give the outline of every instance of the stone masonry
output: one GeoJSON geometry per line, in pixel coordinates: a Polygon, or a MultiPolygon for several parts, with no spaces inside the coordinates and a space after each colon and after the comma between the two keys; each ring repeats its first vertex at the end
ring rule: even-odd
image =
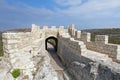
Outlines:
{"type": "MultiPolygon", "coordinates": [[[[2,34],[3,42],[4,57],[4,62],[9,65],[5,67],[8,67],[8,69],[4,74],[9,74],[8,77],[12,80],[13,80],[11,75],[10,72],[15,69],[20,69],[22,73],[18,79],[19,80],[58,80],[57,75],[55,71],[51,66],[49,57],[45,49],[45,40],[50,37],[54,37],[58,39],[57,54],[60,58],[63,64],[66,68],[70,75],[72,76],[73,80],[120,80],[120,63],[119,65],[120,59],[120,45],[112,44],[108,43],[108,36],[106,35],[97,35],[95,38],[95,42],[91,42],[91,34],[86,32],[83,32],[79,30],[75,29],[75,24],[69,25],[68,29],[64,29],[64,26],[60,26],[60,29],[56,28],[56,26],[52,26],[52,28],[47,28],[49,27],[45,26],[41,30],[40,27],[32,23],[32,27],[31,32],[6,32],[2,34]]],[[[7,79],[2,79],[6,77],[5,75],[4,75],[5,77],[1,76],[2,80],[6,80],[7,79]]]]}

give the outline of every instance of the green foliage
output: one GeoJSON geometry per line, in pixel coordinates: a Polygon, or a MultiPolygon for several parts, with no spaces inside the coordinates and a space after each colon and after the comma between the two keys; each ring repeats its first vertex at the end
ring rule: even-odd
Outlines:
{"type": "Polygon", "coordinates": [[[109,39],[108,43],[109,41],[109,43],[120,44],[120,38],[112,36],[110,36],[109,39]]]}
{"type": "Polygon", "coordinates": [[[91,41],[95,41],[95,34],[91,34],[91,41]]]}
{"type": "Polygon", "coordinates": [[[0,31],[0,56],[1,56],[5,55],[3,53],[3,48],[2,37],[2,33],[0,31]]]}
{"type": "Polygon", "coordinates": [[[49,39],[49,41],[54,47],[56,45],[55,40],[51,39],[49,39]]]}
{"type": "Polygon", "coordinates": [[[15,78],[18,78],[16,77],[20,76],[20,69],[14,69],[12,72],[12,76],[15,78]]]}
{"type": "MultiPolygon", "coordinates": [[[[95,41],[95,35],[105,35],[116,34],[120,34],[120,29],[97,29],[93,30],[86,30],[91,33],[91,41],[95,41]]],[[[113,36],[109,36],[109,41],[107,42],[115,44],[120,44],[120,38],[118,37],[113,36]]]]}

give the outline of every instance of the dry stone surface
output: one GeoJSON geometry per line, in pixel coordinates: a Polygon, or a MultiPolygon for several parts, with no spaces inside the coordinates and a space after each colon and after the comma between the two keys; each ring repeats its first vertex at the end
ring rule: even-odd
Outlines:
{"type": "MultiPolygon", "coordinates": [[[[14,80],[14,79],[11,74],[11,71],[14,69],[19,68],[21,72],[21,75],[15,80],[59,80],[59,76],[55,70],[52,66],[50,62],[50,58],[46,52],[45,47],[45,40],[50,37],[54,37],[57,38],[58,42],[57,50],[57,54],[59,57],[66,70],[65,71],[69,73],[72,80],[120,80],[120,45],[113,44],[109,44],[108,41],[108,36],[104,35],[97,35],[95,38],[95,42],[91,42],[91,34],[86,32],[78,31],[73,24],[68,27],[68,29],[64,29],[64,26],[60,26],[59,30],[58,28],[57,30],[56,26],[52,26],[52,28],[49,28],[45,25],[43,29],[40,29],[38,25],[33,24],[32,27],[31,32],[7,32],[2,34],[3,42],[3,50],[5,55],[3,57],[0,62],[0,79],[3,80],[14,80]]],[[[64,79],[67,80],[71,80],[68,78],[64,79]]]]}

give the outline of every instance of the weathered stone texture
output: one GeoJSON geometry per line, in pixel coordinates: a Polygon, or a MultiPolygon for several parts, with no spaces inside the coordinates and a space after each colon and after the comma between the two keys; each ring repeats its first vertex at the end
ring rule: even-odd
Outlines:
{"type": "Polygon", "coordinates": [[[77,40],[83,41],[85,44],[87,48],[87,49],[95,51],[109,55],[109,57],[110,57],[115,61],[119,61],[120,63],[120,50],[119,52],[120,48],[119,45],[112,44],[108,43],[108,36],[106,35],[97,35],[95,36],[95,40],[93,43],[91,40],[91,34],[87,32],[84,32],[78,33],[78,31],[76,31],[75,27],[74,29],[74,25],[70,25],[68,29],[68,31],[71,36],[72,37],[77,40]],[[75,36],[74,34],[75,32],[75,36]]]}
{"type": "Polygon", "coordinates": [[[6,78],[13,80],[9,72],[16,68],[17,68],[21,69],[22,75],[17,79],[20,80],[26,80],[24,79],[31,80],[49,80],[59,80],[55,71],[52,67],[50,63],[50,58],[49,60],[48,54],[45,53],[45,39],[51,36],[56,37],[58,40],[58,49],[57,53],[60,58],[62,62],[65,66],[67,70],[73,78],[75,80],[120,80],[120,64],[116,62],[120,62],[120,47],[119,45],[111,44],[108,43],[108,36],[103,35],[99,35],[95,37],[95,42],[90,41],[91,37],[91,34],[86,32],[76,31],[78,30],[74,29],[75,25],[73,24],[68,27],[68,29],[64,29],[64,26],[62,26],[58,29],[54,26],[51,27],[53,28],[49,28],[45,25],[43,29],[40,29],[38,25],[33,24],[31,32],[14,32],[4,33],[2,34],[3,40],[3,49],[5,54],[4,57],[6,62],[8,62],[4,64],[10,63],[9,66],[3,67],[5,68],[0,69],[2,76],[0,76],[1,79],[5,78],[7,80],[6,78]],[[99,55],[103,53],[105,55],[99,55]],[[7,74],[7,76],[4,75],[7,74]]]}
{"type": "MultiPolygon", "coordinates": [[[[75,48],[77,47],[75,46],[76,42],[80,42],[79,41],[72,39],[72,42],[71,39],[71,38],[68,37],[67,39],[65,36],[61,36],[60,38],[59,36],[58,47],[58,54],[60,57],[63,63],[67,68],[68,71],[74,79],[75,80],[119,80],[120,75],[119,71],[120,71],[119,67],[120,65],[117,63],[111,61],[111,59],[109,62],[109,60],[103,63],[100,61],[98,61],[99,59],[92,59],[92,57],[88,57],[83,55],[84,53],[85,52],[80,52],[79,54],[75,51],[77,51],[75,48]],[[74,47],[74,48],[70,45],[72,44],[73,45],[72,43],[74,43],[74,47]],[[70,44],[69,41],[71,41],[70,44]],[[70,48],[71,47],[73,48],[70,48]]],[[[113,45],[111,46],[106,46],[106,48],[110,48],[108,47],[112,48],[113,52],[114,51],[114,47],[113,45]]],[[[82,51],[82,49],[87,48],[85,47],[83,48],[79,47],[79,50],[82,51]]],[[[79,46],[83,45],[85,44],[82,44],[79,46]]],[[[99,44],[98,47],[100,47],[99,44]]],[[[101,43],[100,45],[102,45],[101,43]]],[[[94,48],[96,48],[95,46],[94,48]]],[[[97,58],[97,56],[95,57],[97,58]]]]}

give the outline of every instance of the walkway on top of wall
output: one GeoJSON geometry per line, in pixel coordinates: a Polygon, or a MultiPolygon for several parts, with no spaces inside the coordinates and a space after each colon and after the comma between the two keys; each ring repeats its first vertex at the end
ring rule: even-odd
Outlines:
{"type": "Polygon", "coordinates": [[[48,51],[50,55],[49,55],[51,59],[51,63],[54,68],[56,71],[60,70],[64,70],[64,68],[57,55],[55,49],[54,51],[54,47],[49,43],[47,43],[48,47],[48,51]]]}
{"type": "Polygon", "coordinates": [[[120,65],[115,62],[112,61],[112,58],[108,57],[108,55],[106,54],[101,53],[90,50],[86,49],[86,53],[82,54],[81,55],[94,61],[101,63],[105,65],[111,66],[112,68],[116,69],[120,68],[120,65]]]}
{"type": "Polygon", "coordinates": [[[49,43],[47,43],[48,47],[48,51],[50,58],[50,60],[51,64],[57,73],[59,78],[59,80],[70,80],[71,79],[69,75],[68,77],[68,75],[65,71],[65,68],[62,64],[59,57],[58,56],[55,50],[54,49],[53,45],[52,45],[49,43]]]}
{"type": "Polygon", "coordinates": [[[112,58],[108,57],[108,55],[101,53],[90,50],[86,49],[86,53],[81,54],[81,55],[91,59],[94,61],[102,61],[100,62],[112,61],[112,58]]]}

